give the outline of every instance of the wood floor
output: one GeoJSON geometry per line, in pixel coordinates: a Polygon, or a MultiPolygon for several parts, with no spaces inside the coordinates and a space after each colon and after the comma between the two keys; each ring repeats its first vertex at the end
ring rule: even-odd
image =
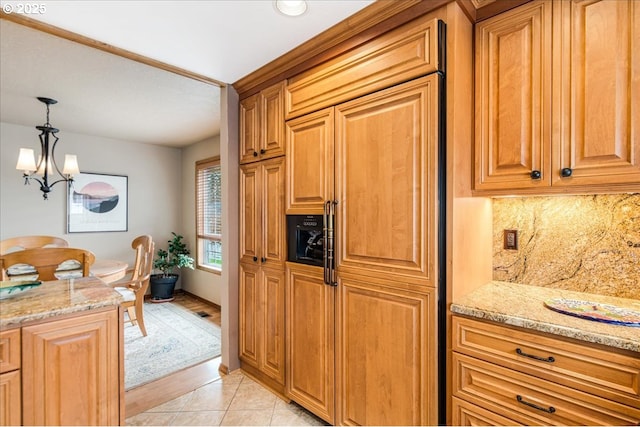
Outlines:
{"type": "MultiPolygon", "coordinates": [[[[207,362],[185,369],[148,384],[130,390],[125,393],[125,411],[126,417],[130,417],[162,404],[215,380],[220,377],[218,370],[220,363],[220,357],[207,362]]],[[[221,316],[219,307],[190,294],[178,291],[173,302],[182,306],[198,314],[205,319],[220,326],[221,316]]]]}
{"type": "Polygon", "coordinates": [[[203,316],[206,319],[219,326],[221,326],[221,312],[220,307],[191,294],[179,291],[175,295],[174,303],[178,304],[202,316],[202,312],[208,316],[203,316]]]}

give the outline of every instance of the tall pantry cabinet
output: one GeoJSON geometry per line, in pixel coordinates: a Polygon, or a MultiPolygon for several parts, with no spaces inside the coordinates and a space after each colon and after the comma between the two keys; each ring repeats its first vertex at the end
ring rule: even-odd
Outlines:
{"type": "MultiPolygon", "coordinates": [[[[438,421],[437,328],[438,258],[440,108],[441,82],[437,49],[439,22],[435,19],[424,19],[408,24],[329,64],[290,80],[287,87],[288,113],[287,130],[287,213],[309,214],[322,213],[325,202],[335,203],[336,286],[324,284],[322,268],[287,262],[286,270],[287,396],[332,424],[363,425],[435,425],[438,421]],[[336,88],[322,80],[341,77],[345,92],[338,92],[318,103],[316,111],[305,103],[301,94],[314,82],[321,81],[316,90],[336,88]],[[350,85],[349,73],[366,61],[367,55],[372,58],[359,83],[370,81],[371,85],[350,85]],[[393,66],[398,67],[381,89],[370,75],[393,66]],[[380,52],[399,55],[390,62],[378,61],[380,52]],[[419,60],[403,57],[426,52],[419,60]],[[411,41],[417,44],[404,50],[411,41]]],[[[316,91],[312,100],[323,99],[316,91]]]]}
{"type": "Polygon", "coordinates": [[[240,237],[239,306],[240,347],[239,354],[243,369],[282,393],[285,385],[284,326],[284,263],[286,258],[284,199],[285,180],[284,157],[284,133],[283,83],[278,83],[240,102],[240,154],[241,158],[240,173],[240,237]]]}

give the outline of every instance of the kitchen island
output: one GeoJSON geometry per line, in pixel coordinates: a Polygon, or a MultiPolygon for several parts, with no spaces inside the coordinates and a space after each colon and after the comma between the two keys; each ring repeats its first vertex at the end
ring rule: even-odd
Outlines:
{"type": "Polygon", "coordinates": [[[0,425],[118,425],[124,423],[123,383],[122,318],[120,310],[121,296],[98,278],[91,277],[44,282],[38,287],[0,302],[0,399],[2,403],[0,425]]]}
{"type": "Polygon", "coordinates": [[[587,301],[597,307],[609,305],[633,312],[640,312],[640,301],[571,291],[494,281],[483,286],[454,302],[450,307],[452,313],[451,390],[452,424],[457,425],[576,425],[637,425],[640,421],[640,327],[584,319],[553,311],[544,304],[559,298],[565,301],[587,301]]]}

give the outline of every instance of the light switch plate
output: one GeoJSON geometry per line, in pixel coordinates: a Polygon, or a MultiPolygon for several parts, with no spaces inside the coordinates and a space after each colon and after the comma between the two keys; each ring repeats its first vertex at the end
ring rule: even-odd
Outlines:
{"type": "Polygon", "coordinates": [[[510,229],[512,230],[505,229],[504,232],[504,249],[509,250],[517,250],[518,248],[518,230],[510,229]]]}

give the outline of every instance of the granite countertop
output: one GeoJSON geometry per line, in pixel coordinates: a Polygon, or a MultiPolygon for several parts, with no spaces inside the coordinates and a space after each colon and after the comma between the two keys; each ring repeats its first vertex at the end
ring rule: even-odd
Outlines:
{"type": "Polygon", "coordinates": [[[8,329],[22,326],[23,324],[69,314],[108,306],[119,305],[122,301],[121,295],[99,279],[94,276],[44,282],[38,287],[11,298],[0,300],[0,329],[8,329]]]}
{"type": "Polygon", "coordinates": [[[550,288],[518,284],[506,282],[493,281],[466,295],[453,303],[450,308],[453,313],[461,314],[580,340],[633,351],[640,352],[640,327],[619,325],[579,318],[559,313],[544,306],[544,301],[553,298],[566,298],[610,305],[640,311],[640,300],[621,298],[550,288]]]}

